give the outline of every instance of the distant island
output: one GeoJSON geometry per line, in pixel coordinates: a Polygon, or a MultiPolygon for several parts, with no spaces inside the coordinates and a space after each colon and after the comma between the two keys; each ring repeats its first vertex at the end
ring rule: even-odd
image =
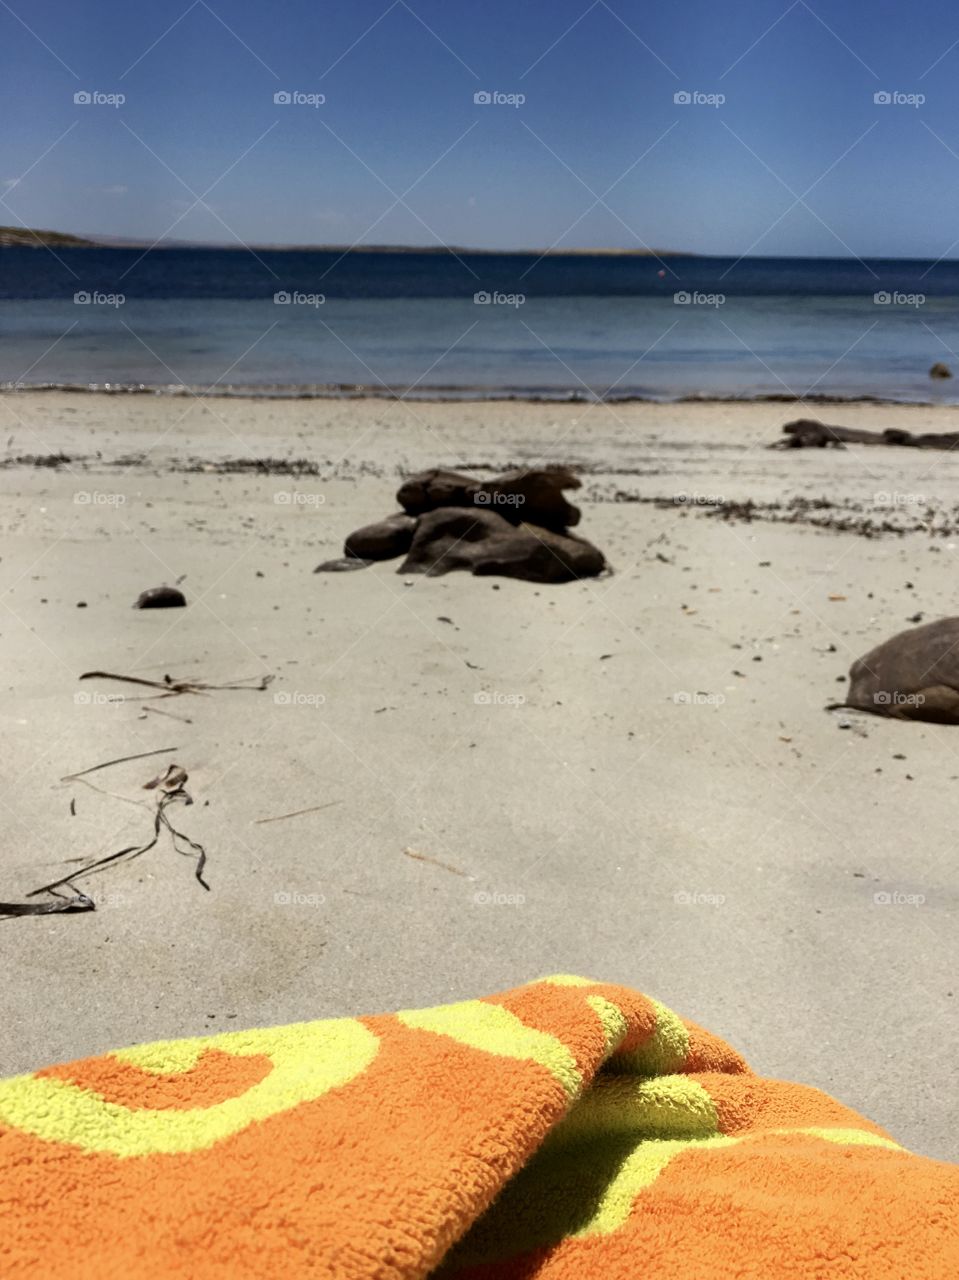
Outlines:
{"type": "Polygon", "coordinates": [[[699,256],[678,250],[602,248],[495,249],[440,245],[424,246],[355,244],[351,245],[253,243],[248,245],[235,243],[228,244],[167,239],[154,243],[148,239],[92,235],[82,236],[50,230],[0,226],[0,247],[23,247],[37,249],[47,247],[81,248],[178,249],[205,249],[267,252],[308,252],[390,254],[473,255],[538,255],[556,257],[571,256],[682,257],[699,256]]]}
{"type": "Polygon", "coordinates": [[[92,248],[98,246],[92,240],[71,234],[48,230],[20,227],[0,226],[0,247],[5,246],[28,247],[38,248],[55,246],[60,247],[75,247],[92,248]]]}

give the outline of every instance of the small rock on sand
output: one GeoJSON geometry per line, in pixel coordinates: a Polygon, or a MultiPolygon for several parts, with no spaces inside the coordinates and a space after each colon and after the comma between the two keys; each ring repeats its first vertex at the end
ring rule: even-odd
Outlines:
{"type": "Polygon", "coordinates": [[[185,607],[187,602],[182,592],[176,588],[164,586],[144,590],[135,603],[134,607],[140,609],[146,609],[180,607],[185,607]]]}

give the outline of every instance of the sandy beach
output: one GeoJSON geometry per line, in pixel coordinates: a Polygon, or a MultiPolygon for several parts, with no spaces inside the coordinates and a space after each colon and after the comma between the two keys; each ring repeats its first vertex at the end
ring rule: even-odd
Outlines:
{"type": "MultiPolygon", "coordinates": [[[[959,460],[954,454],[902,449],[769,451],[784,422],[809,411],[785,404],[584,405],[244,400],[26,392],[0,396],[4,427],[0,640],[4,660],[0,898],[19,901],[34,887],[150,835],[154,801],[142,785],[173,760],[187,770],[194,803],[174,821],[208,852],[206,893],[166,838],[142,857],[79,883],[98,900],[95,913],[5,920],[0,1075],[144,1040],[449,1001],[560,971],[638,986],[726,1037],[764,1074],[816,1084],[873,1118],[915,1151],[955,1160],[956,936],[955,796],[959,793],[959,729],[823,710],[842,697],[850,661],[916,619],[955,613],[959,460]],[[581,532],[605,551],[615,572],[599,580],[554,587],[464,575],[404,578],[390,562],[355,573],[313,575],[353,528],[393,512],[400,477],[430,465],[487,473],[543,461],[571,463],[583,475],[581,532]],[[78,677],[90,670],[217,683],[273,675],[266,691],[226,690],[140,702],[146,688],[78,677]],[[134,611],[140,590],[181,578],[187,609],[134,611]],[[60,781],[110,759],[171,747],[170,753],[60,781]],[[723,517],[723,503],[760,503],[753,520],[723,517]]],[[[959,409],[858,404],[817,406],[815,415],[844,426],[959,431],[959,409]]]]}

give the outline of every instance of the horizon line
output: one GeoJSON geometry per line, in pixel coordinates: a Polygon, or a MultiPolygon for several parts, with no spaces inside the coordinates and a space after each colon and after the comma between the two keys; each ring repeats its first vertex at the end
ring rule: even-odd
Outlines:
{"type": "Polygon", "coordinates": [[[485,247],[439,244],[427,245],[405,244],[237,242],[167,239],[152,242],[148,237],[122,236],[99,233],[64,232],[47,228],[0,226],[0,248],[20,247],[33,248],[46,247],[45,236],[62,248],[108,248],[168,251],[174,249],[244,252],[308,252],[385,254],[389,253],[443,255],[570,257],[632,257],[656,259],[692,258],[735,259],[742,261],[782,260],[787,259],[818,261],[856,262],[909,261],[938,263],[957,259],[906,254],[836,255],[790,253],[764,254],[710,253],[683,249],[630,248],[613,246],[560,247],[485,247]]]}

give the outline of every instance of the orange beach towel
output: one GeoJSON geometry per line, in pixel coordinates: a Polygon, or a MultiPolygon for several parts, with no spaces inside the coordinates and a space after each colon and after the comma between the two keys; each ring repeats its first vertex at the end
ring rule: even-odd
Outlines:
{"type": "Polygon", "coordinates": [[[383,1278],[689,1280],[867,1277],[871,1280],[954,1280],[959,1274],[959,1168],[910,1154],[874,1124],[815,1089],[757,1077],[731,1047],[637,991],[571,977],[554,977],[480,1000],[389,1015],[307,1023],[141,1046],[0,1081],[0,1275],[48,1278],[275,1277],[383,1278]]]}

